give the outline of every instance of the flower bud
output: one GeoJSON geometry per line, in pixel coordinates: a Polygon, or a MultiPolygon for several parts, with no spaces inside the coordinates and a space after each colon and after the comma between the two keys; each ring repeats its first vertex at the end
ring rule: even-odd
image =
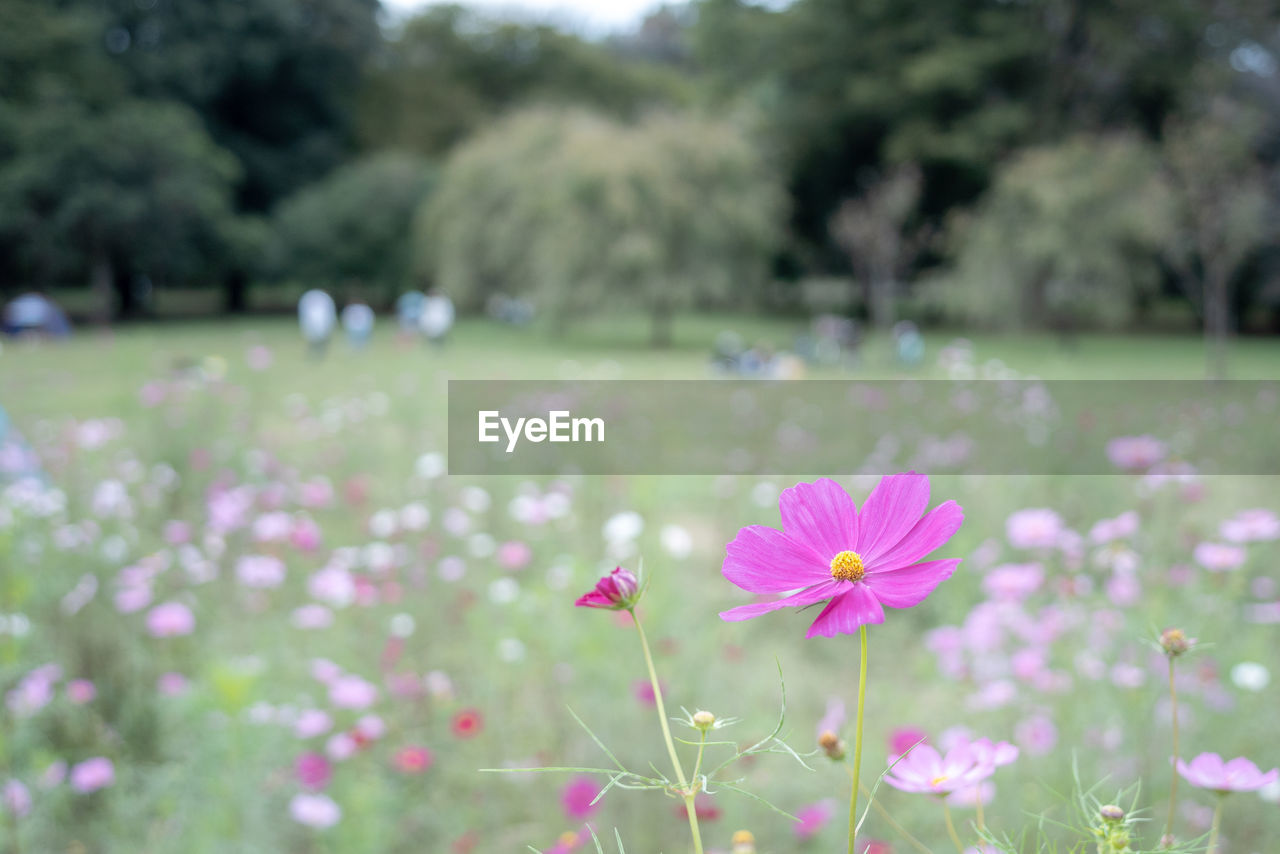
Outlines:
{"type": "Polygon", "coordinates": [[[1176,843],[1176,839],[1173,834],[1167,833],[1162,836],[1159,842],[1159,848],[1165,850],[1173,848],[1176,843]]]}
{"type": "Polygon", "coordinates": [[[639,593],[639,585],[637,577],[630,571],[618,566],[610,574],[599,579],[594,589],[576,600],[576,606],[598,608],[613,610],[630,609],[635,606],[639,593]]]}
{"type": "Polygon", "coordinates": [[[756,854],[756,850],[754,836],[750,831],[744,830],[738,830],[733,834],[732,841],[732,854],[756,854]]]}
{"type": "Polygon", "coordinates": [[[1100,815],[1103,820],[1109,822],[1118,822],[1124,819],[1125,814],[1123,809],[1115,805],[1108,804],[1100,807],[1100,815]]]}
{"type": "Polygon", "coordinates": [[[712,727],[716,720],[715,715],[709,711],[699,710],[692,716],[692,720],[695,727],[704,732],[712,727]]]}
{"type": "Polygon", "coordinates": [[[827,756],[834,761],[840,761],[846,756],[846,744],[833,732],[828,730],[821,733],[818,740],[819,745],[827,756]]]}
{"type": "Polygon", "coordinates": [[[1184,654],[1194,645],[1195,639],[1187,638],[1183,630],[1176,628],[1171,628],[1163,631],[1160,636],[1159,643],[1165,654],[1171,658],[1184,654]]]}

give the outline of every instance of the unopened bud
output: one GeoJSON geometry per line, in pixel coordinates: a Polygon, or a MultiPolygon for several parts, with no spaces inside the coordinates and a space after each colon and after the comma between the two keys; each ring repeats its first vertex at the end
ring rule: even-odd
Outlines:
{"type": "Polygon", "coordinates": [[[1172,628],[1163,631],[1160,636],[1159,643],[1165,654],[1172,658],[1186,653],[1196,641],[1187,637],[1182,629],[1172,628]]]}
{"type": "Polygon", "coordinates": [[[828,730],[821,733],[818,740],[819,745],[827,756],[834,761],[840,761],[846,756],[846,744],[833,732],[828,730]]]}
{"type": "Polygon", "coordinates": [[[750,831],[744,830],[738,830],[733,834],[732,841],[732,854],[756,854],[756,850],[754,836],[750,831]]]}
{"type": "Polygon", "coordinates": [[[709,711],[699,710],[692,716],[692,720],[695,726],[699,729],[705,731],[713,726],[716,720],[715,715],[709,711]]]}
{"type": "Polygon", "coordinates": [[[1159,845],[1160,849],[1172,849],[1176,843],[1176,840],[1173,834],[1169,833],[1163,835],[1160,840],[1159,845]]]}
{"type": "Polygon", "coordinates": [[[1100,815],[1103,820],[1109,822],[1118,822],[1124,819],[1125,814],[1123,809],[1116,805],[1105,805],[1100,808],[1100,815]]]}

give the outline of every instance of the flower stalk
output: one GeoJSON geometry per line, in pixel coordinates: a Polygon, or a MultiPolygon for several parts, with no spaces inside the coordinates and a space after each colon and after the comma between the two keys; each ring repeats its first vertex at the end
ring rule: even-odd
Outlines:
{"type": "Polygon", "coordinates": [[[854,756],[852,776],[851,796],[848,823],[848,854],[855,854],[855,839],[857,828],[857,807],[860,784],[860,774],[863,739],[863,725],[866,690],[868,654],[867,643],[867,630],[865,625],[859,626],[860,654],[859,680],[855,731],[854,756]]]}

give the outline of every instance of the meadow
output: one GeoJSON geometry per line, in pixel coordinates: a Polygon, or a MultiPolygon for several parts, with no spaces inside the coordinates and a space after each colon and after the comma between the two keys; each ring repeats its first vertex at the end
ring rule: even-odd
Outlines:
{"type": "MultiPolygon", "coordinates": [[[[716,316],[680,318],[671,349],[646,350],[644,328],[624,320],[592,320],[554,341],[536,331],[463,320],[443,348],[397,340],[385,321],[363,351],[336,340],[324,360],[309,359],[292,323],[282,319],[86,330],[64,344],[6,342],[0,356],[0,401],[38,459],[43,477],[0,485],[0,720],[1,852],[441,852],[596,851],[589,825],[611,852],[691,851],[683,801],[658,791],[611,790],[591,804],[608,774],[516,771],[532,767],[608,768],[603,745],[636,774],[671,773],[639,644],[629,614],[573,607],[615,565],[643,571],[648,586],[639,606],[670,715],[706,709],[735,725],[715,731],[721,758],[774,732],[786,691],[781,736],[791,748],[745,757],[697,799],[706,851],[745,851],[734,832],[748,829],[759,852],[844,851],[849,775],[818,746],[826,727],[851,744],[858,669],[858,637],[804,638],[817,609],[725,623],[718,612],[755,601],[720,575],[726,546],[745,525],[780,527],[779,493],[798,482],[831,476],[860,504],[880,478],[835,470],[782,476],[449,477],[444,460],[447,379],[694,379],[706,377],[715,334],[731,326],[748,341],[788,347],[798,323],[716,316]]],[[[892,610],[871,630],[862,777],[870,786],[894,754],[923,738],[940,749],[977,736],[1017,745],[1017,759],[950,803],[963,850],[1078,851],[1098,817],[1077,814],[1077,786],[1137,818],[1129,851],[1155,851],[1169,817],[1172,741],[1169,661],[1157,639],[1174,626],[1197,642],[1174,662],[1181,758],[1211,752],[1276,767],[1277,625],[1280,621],[1280,479],[1158,471],[1133,470],[1098,476],[932,476],[929,507],[955,499],[965,522],[936,556],[963,559],[953,576],[916,607],[892,610]]],[[[1080,335],[1069,347],[1050,337],[968,335],[977,368],[1051,379],[1199,379],[1206,363],[1201,341],[1177,337],[1080,335]]],[[[860,852],[955,851],[938,798],[881,785],[859,838],[860,852]]],[[[1216,850],[1266,854],[1280,837],[1280,787],[1227,797],[1216,850]]],[[[895,366],[887,341],[872,337],[851,373],[815,369],[811,377],[946,377],[938,355],[954,336],[930,331],[924,363],[912,372],[895,366]]],[[[1171,821],[1182,851],[1206,851],[1217,796],[1180,780],[1171,821]]],[[[1280,343],[1245,339],[1232,347],[1231,377],[1280,380],[1280,343]]]]}

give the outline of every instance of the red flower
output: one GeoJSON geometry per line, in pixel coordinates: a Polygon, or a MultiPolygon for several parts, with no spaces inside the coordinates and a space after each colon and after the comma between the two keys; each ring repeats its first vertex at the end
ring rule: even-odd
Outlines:
{"type": "MultiPolygon", "coordinates": [[[[720,818],[721,812],[711,795],[701,794],[695,797],[694,805],[696,816],[701,821],[712,821],[720,818]]],[[[687,807],[683,803],[675,808],[678,816],[687,817],[687,807]]]]}
{"type": "Polygon", "coordinates": [[[483,728],[483,718],[479,711],[469,708],[459,712],[453,717],[451,728],[454,735],[459,738],[471,738],[479,735],[483,728]]]}
{"type": "Polygon", "coordinates": [[[398,770],[407,774],[415,774],[422,773],[429,769],[434,763],[434,755],[428,748],[420,746],[405,746],[396,752],[393,759],[393,763],[398,770]]]}

